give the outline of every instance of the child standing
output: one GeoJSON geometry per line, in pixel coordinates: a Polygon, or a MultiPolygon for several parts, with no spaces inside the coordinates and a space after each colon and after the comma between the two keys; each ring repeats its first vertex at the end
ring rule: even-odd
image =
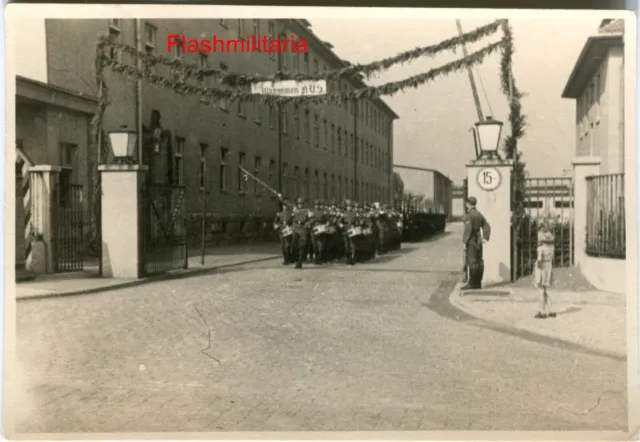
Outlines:
{"type": "Polygon", "coordinates": [[[537,259],[535,264],[534,279],[534,285],[540,289],[540,307],[538,313],[534,316],[537,318],[556,317],[556,313],[551,311],[551,305],[547,291],[547,288],[551,286],[552,280],[552,272],[554,253],[554,236],[548,231],[542,231],[538,241],[537,254],[537,259]]]}

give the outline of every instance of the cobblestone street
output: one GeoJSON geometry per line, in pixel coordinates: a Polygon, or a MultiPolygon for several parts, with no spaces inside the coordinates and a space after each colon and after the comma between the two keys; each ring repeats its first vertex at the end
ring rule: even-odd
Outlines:
{"type": "Polygon", "coordinates": [[[403,250],[354,267],[341,265],[307,266],[299,272],[274,260],[225,270],[216,274],[156,283],[99,294],[27,301],[17,303],[17,352],[22,403],[17,409],[17,432],[134,432],[251,431],[522,430],[627,430],[626,363],[602,356],[586,354],[526,340],[440,314],[429,307],[432,297],[448,295],[458,280],[461,261],[459,225],[453,225],[443,235],[421,244],[403,244],[403,250]]]}

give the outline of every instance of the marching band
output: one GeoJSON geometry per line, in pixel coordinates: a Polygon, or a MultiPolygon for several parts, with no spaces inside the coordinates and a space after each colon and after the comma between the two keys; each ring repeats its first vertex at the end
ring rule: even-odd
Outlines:
{"type": "Polygon", "coordinates": [[[295,268],[301,269],[303,262],[313,262],[318,265],[343,260],[349,265],[370,260],[379,255],[401,248],[403,228],[403,217],[401,213],[379,203],[369,205],[346,200],[340,205],[334,202],[330,203],[319,200],[314,201],[313,208],[305,207],[305,200],[298,198],[294,205],[278,193],[282,208],[275,217],[274,228],[279,232],[284,260],[283,265],[295,264],[295,268]]]}

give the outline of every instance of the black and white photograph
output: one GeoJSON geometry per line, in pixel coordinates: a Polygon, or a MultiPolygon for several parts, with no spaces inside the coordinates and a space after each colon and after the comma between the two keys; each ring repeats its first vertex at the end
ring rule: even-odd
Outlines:
{"type": "Polygon", "coordinates": [[[6,155],[4,429],[7,439],[158,438],[172,434],[266,439],[295,433],[304,438],[405,438],[476,439],[506,431],[515,439],[629,440],[639,430],[638,355],[636,92],[636,15],[625,11],[232,6],[9,5],[6,10],[7,92],[6,155]]]}

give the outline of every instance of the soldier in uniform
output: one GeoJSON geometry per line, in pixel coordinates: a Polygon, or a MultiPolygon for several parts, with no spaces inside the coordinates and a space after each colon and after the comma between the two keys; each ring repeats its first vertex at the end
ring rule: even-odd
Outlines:
{"type": "Polygon", "coordinates": [[[483,215],[476,209],[477,199],[474,197],[469,197],[466,202],[467,210],[464,223],[463,245],[469,272],[468,284],[461,288],[467,290],[480,289],[483,277],[484,270],[483,251],[483,243],[489,241],[491,232],[490,226],[483,215]]]}
{"type": "Polygon", "coordinates": [[[350,265],[354,265],[356,256],[356,244],[353,238],[348,237],[348,229],[358,225],[357,213],[354,206],[354,205],[349,199],[345,203],[346,207],[341,218],[341,227],[343,235],[344,248],[346,259],[346,263],[350,265]]]}
{"type": "Polygon", "coordinates": [[[284,199],[280,193],[278,196],[281,203],[281,210],[277,213],[273,223],[274,229],[279,232],[282,251],[284,260],[283,261],[283,265],[288,265],[294,261],[293,252],[292,235],[284,236],[282,234],[283,229],[293,224],[292,213],[293,206],[285,197],[284,199]]]}
{"type": "MultiPolygon", "coordinates": [[[[316,235],[311,231],[314,251],[314,260],[315,264],[321,264],[324,262],[326,249],[327,235],[323,234],[316,235]]],[[[314,203],[314,207],[310,223],[311,227],[312,228],[319,225],[324,224],[328,221],[328,217],[323,207],[323,203],[317,199],[314,203]]]]}
{"type": "Polygon", "coordinates": [[[302,268],[302,263],[306,254],[308,237],[309,237],[309,224],[312,214],[310,210],[304,207],[304,201],[302,198],[298,198],[296,202],[296,206],[293,213],[293,225],[294,229],[293,240],[294,246],[297,250],[297,260],[295,268],[298,269],[302,268]]]}

